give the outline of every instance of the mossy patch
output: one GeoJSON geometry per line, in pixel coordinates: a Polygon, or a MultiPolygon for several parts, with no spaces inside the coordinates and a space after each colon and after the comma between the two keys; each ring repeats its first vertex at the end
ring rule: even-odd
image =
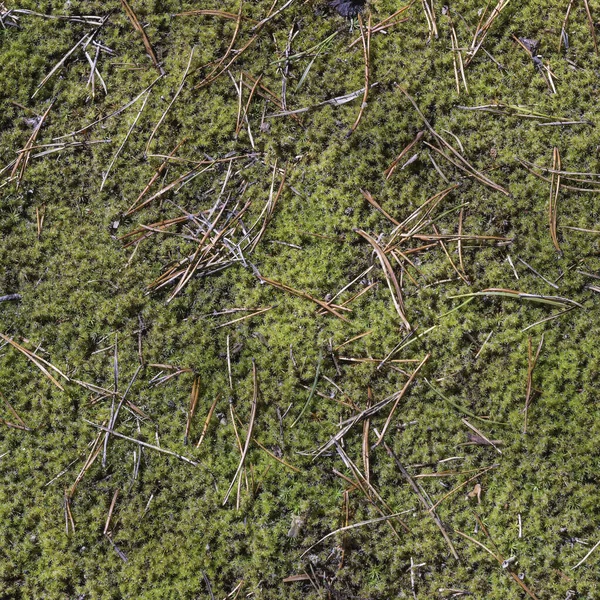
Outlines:
{"type": "MultiPolygon", "coordinates": [[[[597,347],[599,248],[598,228],[599,194],[561,187],[558,200],[558,235],[562,253],[553,248],[548,219],[551,172],[531,173],[520,159],[550,170],[556,146],[565,172],[600,172],[597,94],[600,68],[583,3],[573,6],[567,27],[569,48],[558,50],[565,9],[532,0],[506,6],[466,71],[469,93],[456,93],[449,19],[436,4],[438,39],[430,39],[422,3],[413,3],[403,22],[371,37],[369,98],[361,122],[351,134],[363,97],[338,106],[324,105],[296,115],[277,116],[358,91],[365,83],[360,25],[340,18],[323,0],[296,1],[259,29],[252,28],[268,14],[271,1],[244,2],[237,29],[238,2],[130,1],[164,69],[134,126],[143,98],[126,110],[87,128],[130,102],[159,76],[119,2],[24,2],[0,5],[58,15],[112,14],[94,39],[113,52],[98,51],[97,69],[108,87],[105,95],[97,75],[92,99],[89,61],[79,47],[39,91],[38,84],[92,26],[13,12],[19,26],[0,29],[0,169],[13,161],[52,102],[19,185],[4,169],[0,183],[0,294],[20,293],[21,302],[0,302],[0,331],[67,374],[62,392],[25,356],[9,344],[0,347],[0,418],[16,423],[6,399],[30,430],[0,426],[0,596],[8,598],[197,598],[213,597],[298,598],[438,598],[462,589],[481,599],[525,598],[525,592],[484,549],[455,532],[461,531],[505,558],[516,557],[510,568],[540,598],[593,598],[600,551],[572,570],[600,538],[598,391],[600,368],[597,347]],[[437,511],[461,559],[456,561],[435,524],[382,445],[371,448],[369,481],[389,511],[405,513],[406,533],[398,522],[368,525],[338,534],[302,553],[334,529],[382,516],[374,491],[361,492],[354,472],[333,447],[314,461],[311,452],[329,440],[347,418],[402,389],[411,371],[429,352],[429,359],[396,410],[384,439],[433,503],[490,465],[498,465],[441,502],[437,511]],[[420,235],[457,235],[494,236],[512,241],[462,240],[463,280],[457,241],[413,240],[399,250],[431,245],[393,263],[415,335],[383,365],[378,365],[406,336],[376,256],[356,228],[387,244],[395,226],[363,198],[364,189],[400,223],[432,196],[455,183],[420,235]],[[234,258],[228,267],[190,281],[172,301],[173,284],[150,292],[149,284],[194,252],[202,236],[193,219],[203,219],[227,197],[233,218],[251,200],[241,228],[225,240],[234,258]],[[511,192],[507,196],[481,183],[420,142],[388,180],[383,172],[426,125],[400,88],[406,89],[430,124],[480,172],[511,192]],[[64,497],[81,471],[99,433],[90,423],[105,424],[127,390],[115,431],[195,460],[198,467],[113,435],[78,484],[67,512],[64,497]],[[458,297],[492,287],[566,298],[582,305],[550,321],[562,308],[505,296],[458,297]],[[251,442],[240,484],[223,507],[223,499],[241,458],[254,396],[253,363],[259,392],[253,438],[290,468],[251,442]],[[168,154],[182,141],[147,197],[205,161],[193,177],[125,217],[168,154]],[[259,226],[285,172],[285,182],[264,234],[253,252],[241,260],[234,246],[255,221],[259,226]],[[256,273],[325,302],[358,277],[334,302],[342,304],[369,286],[338,319],[309,300],[264,283],[256,273]],[[463,109],[502,103],[580,123],[544,126],[542,120],[463,109]],[[190,219],[127,248],[123,234],[184,215],[190,219]],[[542,60],[551,69],[556,95],[514,37],[539,40],[542,60]],[[534,352],[543,334],[545,340],[533,374],[527,433],[523,433],[530,337],[534,352]],[[194,376],[201,385],[188,445],[183,445],[194,376]],[[282,106],[282,59],[291,38],[286,103],[282,106]],[[188,79],[147,147],[148,139],[182,82],[192,51],[188,79]],[[203,444],[196,448],[209,408],[219,396],[203,444]],[[461,420],[465,417],[501,450],[485,444],[461,420]],[[119,489],[107,536],[103,534],[113,494],[119,489]],[[295,427],[313,384],[322,355],[315,393],[295,427]],[[334,35],[322,52],[296,57],[334,35]],[[218,328],[233,319],[267,307],[267,312],[218,328]],[[230,62],[229,68],[208,85],[198,84],[230,62]],[[297,537],[287,536],[294,519],[303,521],[297,537]],[[479,482],[482,502],[466,495],[479,482]],[[217,14],[179,14],[213,8],[217,14]]],[[[461,48],[469,47],[483,4],[462,0],[449,8],[461,48]]],[[[344,437],[344,453],[364,473],[362,422],[344,437]]],[[[374,25],[400,8],[393,0],[373,0],[368,7],[374,25]]],[[[370,419],[370,443],[386,421],[388,407],[370,419]]],[[[562,180],[568,186],[593,189],[595,182],[562,180]]],[[[427,130],[422,141],[436,145],[427,130]]],[[[97,47],[86,47],[93,62],[97,47]]]]}

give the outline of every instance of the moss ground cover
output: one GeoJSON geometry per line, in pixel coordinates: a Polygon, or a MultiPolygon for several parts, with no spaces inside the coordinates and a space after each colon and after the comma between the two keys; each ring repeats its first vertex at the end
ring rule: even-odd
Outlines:
{"type": "Polygon", "coordinates": [[[21,300],[0,301],[0,596],[7,598],[445,598],[462,593],[489,599],[597,597],[599,549],[578,565],[600,539],[598,353],[600,115],[597,102],[600,63],[584,2],[573,4],[562,36],[568,3],[500,2],[499,11],[470,0],[449,5],[414,2],[383,31],[376,25],[404,6],[394,0],[373,0],[352,24],[319,0],[231,2],[132,1],[133,23],[122,2],[22,2],[0,3],[0,295],[20,294],[21,300]],[[364,416],[322,453],[315,453],[361,412],[364,416]],[[319,541],[334,530],[407,511],[401,516],[350,528],[319,541]],[[376,444],[399,393],[405,386],[380,444],[376,444]],[[392,400],[369,417],[362,412],[387,398],[392,400]],[[39,84],[81,39],[80,43],[45,83],[39,84]],[[414,140],[388,178],[385,171],[414,140]],[[367,70],[369,90],[358,124],[367,70]],[[96,427],[111,425],[120,438],[96,427]],[[90,14],[106,21],[75,19],[90,14]]]}

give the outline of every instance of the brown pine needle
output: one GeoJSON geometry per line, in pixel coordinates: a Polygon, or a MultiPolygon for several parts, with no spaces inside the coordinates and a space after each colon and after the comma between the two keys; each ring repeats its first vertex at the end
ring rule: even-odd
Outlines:
{"type": "MultiPolygon", "coordinates": [[[[423,130],[418,131],[416,136],[401,152],[392,162],[389,167],[385,170],[384,174],[387,180],[389,179],[396,169],[398,165],[404,156],[420,141],[424,134],[423,130]]],[[[397,224],[397,222],[393,221],[397,224]]]]}
{"type": "Polygon", "coordinates": [[[258,382],[256,370],[256,365],[253,359],[253,382],[254,388],[249,425],[244,447],[241,454],[239,465],[228,489],[222,504],[225,505],[238,478],[240,476],[252,437],[252,432],[256,415],[256,411],[258,402],[259,391],[258,390],[258,382]]]}
{"type": "Polygon", "coordinates": [[[561,160],[559,151],[557,147],[554,147],[553,154],[553,162],[550,191],[549,210],[549,224],[552,241],[555,248],[561,255],[562,253],[557,236],[557,205],[560,186],[561,176],[557,171],[561,171],[561,160]]]}
{"type": "Polygon", "coordinates": [[[116,502],[119,493],[119,489],[117,488],[114,493],[109,509],[103,533],[105,535],[110,535],[109,531],[110,523],[112,515],[116,502]]]}
{"type": "Polygon", "coordinates": [[[195,376],[193,381],[191,394],[190,399],[190,406],[188,412],[188,417],[186,422],[186,426],[184,436],[184,445],[187,445],[191,424],[195,411],[199,395],[200,387],[200,376],[195,376]]]}
{"type": "Polygon", "coordinates": [[[57,387],[64,392],[64,389],[60,383],[49,373],[45,366],[47,366],[63,377],[66,381],[70,381],[69,377],[68,377],[52,364],[25,348],[10,338],[0,333],[0,338],[11,345],[23,354],[34,364],[38,367],[47,378],[57,387]]]}
{"type": "Polygon", "coordinates": [[[369,191],[361,189],[361,193],[366,200],[377,210],[386,217],[389,221],[395,225],[400,226],[399,222],[382,208],[373,197],[369,191]]]}
{"type": "Polygon", "coordinates": [[[161,75],[165,74],[163,69],[158,60],[148,37],[136,14],[131,7],[127,0],[121,0],[121,3],[135,30],[139,32],[142,37],[143,42],[147,52],[151,59],[155,67],[161,75]]]}
{"type": "Polygon", "coordinates": [[[392,298],[393,303],[406,329],[410,331],[411,327],[405,315],[404,307],[401,289],[391,265],[384,251],[375,239],[374,239],[361,229],[354,229],[354,231],[369,243],[375,251],[381,264],[392,298]]]}
{"type": "Polygon", "coordinates": [[[348,324],[350,321],[334,309],[337,308],[339,309],[343,307],[337,306],[333,307],[327,303],[318,299],[307,293],[293,288],[277,281],[261,276],[260,280],[280,290],[285,291],[302,298],[310,300],[319,306],[348,324]]]}
{"type": "Polygon", "coordinates": [[[358,20],[361,33],[361,37],[363,49],[365,78],[365,84],[363,97],[360,109],[356,119],[351,128],[351,132],[354,132],[358,126],[362,118],[367,102],[370,85],[369,86],[370,76],[370,51],[371,29],[371,15],[369,12],[369,18],[366,30],[366,35],[361,15],[358,13],[358,20]]]}
{"type": "Polygon", "coordinates": [[[412,383],[414,379],[420,370],[430,358],[431,354],[427,354],[410,376],[408,380],[403,387],[394,404],[388,416],[376,443],[375,446],[376,448],[383,440],[383,438],[391,422],[394,413],[399,403],[412,383]]]}
{"type": "Polygon", "coordinates": [[[527,426],[528,410],[532,400],[533,384],[533,372],[538,360],[544,341],[544,334],[542,334],[535,356],[532,355],[532,341],[530,336],[528,339],[528,361],[527,384],[526,398],[525,402],[524,417],[524,423],[523,434],[527,433],[527,426]]]}
{"type": "Polygon", "coordinates": [[[284,460],[278,457],[259,442],[256,438],[252,438],[252,441],[255,443],[264,451],[270,456],[288,468],[297,473],[302,473],[301,470],[291,465],[284,460]]]}
{"type": "Polygon", "coordinates": [[[428,510],[438,528],[439,528],[453,556],[456,560],[460,560],[455,548],[441,520],[435,511],[435,506],[431,506],[430,502],[426,500],[420,488],[400,462],[394,453],[384,441],[384,446],[389,456],[393,459],[401,473],[408,482],[419,499],[424,508],[428,510]]]}
{"type": "Polygon", "coordinates": [[[482,470],[475,475],[464,482],[460,484],[454,488],[434,504],[430,508],[431,511],[435,510],[444,500],[457,492],[469,483],[474,480],[478,478],[490,470],[498,467],[500,464],[494,464],[482,470]]]}
{"type": "Polygon", "coordinates": [[[412,508],[407,510],[377,518],[357,523],[344,527],[335,530],[323,537],[317,542],[308,548],[299,558],[302,558],[314,548],[330,537],[339,533],[367,525],[374,524],[379,522],[388,521],[404,514],[406,514],[412,511],[412,508]]]}
{"type": "Polygon", "coordinates": [[[209,425],[211,419],[215,409],[218,401],[220,397],[220,394],[217,394],[210,408],[205,421],[201,435],[196,445],[196,448],[200,447],[201,444],[205,438],[209,425]]]}

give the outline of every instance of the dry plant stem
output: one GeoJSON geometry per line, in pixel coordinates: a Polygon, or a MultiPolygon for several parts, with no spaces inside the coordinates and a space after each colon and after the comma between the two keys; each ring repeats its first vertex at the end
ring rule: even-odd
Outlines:
{"type": "Polygon", "coordinates": [[[355,131],[359,124],[367,104],[369,90],[370,70],[370,50],[371,28],[371,15],[369,12],[369,18],[366,35],[361,15],[359,12],[358,19],[361,35],[364,59],[365,81],[364,94],[359,112],[355,121],[351,128],[351,132],[355,131]]]}
{"type": "Polygon", "coordinates": [[[553,154],[553,163],[550,188],[549,211],[549,224],[550,232],[553,244],[558,253],[562,254],[562,253],[557,236],[557,206],[561,177],[557,171],[561,171],[561,160],[559,151],[557,147],[554,147],[553,154]]]}
{"type": "Polygon", "coordinates": [[[193,381],[191,394],[190,399],[190,404],[188,412],[188,417],[186,421],[186,426],[184,436],[184,445],[186,445],[189,437],[189,433],[191,428],[191,423],[194,415],[198,400],[200,388],[201,381],[199,376],[195,376],[193,381]]]}
{"type": "Polygon", "coordinates": [[[205,421],[201,435],[196,445],[197,449],[201,444],[205,438],[206,434],[208,430],[209,424],[215,409],[220,396],[218,393],[210,407],[205,421]]]}
{"type": "Polygon", "coordinates": [[[523,433],[527,434],[528,412],[533,396],[533,372],[538,360],[544,341],[544,333],[542,335],[534,358],[532,351],[532,341],[530,336],[528,339],[528,362],[527,383],[527,387],[524,412],[524,422],[523,433]]]}
{"type": "Polygon", "coordinates": [[[143,42],[147,52],[151,59],[155,67],[161,75],[165,75],[163,68],[159,63],[149,39],[143,27],[139,21],[135,13],[127,1],[128,0],[121,0],[121,3],[135,30],[139,32],[142,37],[143,42]]]}
{"type": "Polygon", "coordinates": [[[455,548],[441,520],[438,516],[433,507],[425,498],[418,485],[402,465],[395,454],[384,441],[384,446],[389,456],[393,459],[401,473],[408,482],[424,507],[431,515],[435,523],[440,530],[454,558],[458,561],[460,560],[455,548]]]}
{"type": "Polygon", "coordinates": [[[249,425],[244,447],[237,470],[228,489],[222,504],[225,505],[228,500],[232,490],[242,470],[244,463],[252,437],[252,431],[253,429],[258,401],[258,383],[256,369],[256,365],[253,359],[253,384],[254,388],[249,425]]]}
{"type": "Polygon", "coordinates": [[[394,404],[388,416],[380,434],[376,443],[375,446],[376,447],[382,442],[386,432],[391,422],[394,413],[400,401],[408,390],[414,379],[420,370],[425,364],[429,359],[431,355],[427,354],[425,357],[412,373],[408,380],[403,387],[394,404]]]}
{"type": "Polygon", "coordinates": [[[364,231],[356,228],[354,231],[369,243],[375,251],[382,266],[395,308],[403,323],[406,329],[410,331],[411,327],[405,315],[404,307],[401,289],[391,265],[383,249],[375,240],[364,231]]]}

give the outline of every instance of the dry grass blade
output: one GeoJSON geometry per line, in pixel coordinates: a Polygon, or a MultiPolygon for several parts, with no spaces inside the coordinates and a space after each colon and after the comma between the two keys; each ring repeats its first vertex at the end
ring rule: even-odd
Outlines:
{"type": "Polygon", "coordinates": [[[64,392],[64,389],[60,383],[54,378],[46,368],[46,366],[50,368],[63,377],[66,381],[70,381],[69,377],[64,374],[60,370],[50,363],[22,346],[10,338],[0,333],[0,338],[12,346],[26,356],[32,363],[36,365],[49,380],[57,387],[64,392]]]}
{"type": "Polygon", "coordinates": [[[370,236],[362,230],[358,229],[353,230],[369,243],[375,251],[382,266],[395,308],[405,327],[410,332],[411,327],[406,317],[404,307],[401,289],[392,267],[382,247],[370,236]]]}
{"type": "Polygon", "coordinates": [[[557,251],[562,254],[562,253],[557,236],[557,204],[560,185],[560,174],[556,172],[561,170],[561,162],[559,150],[556,146],[553,151],[553,165],[552,170],[550,191],[549,210],[549,222],[550,232],[553,244],[557,251]]]}
{"type": "Polygon", "coordinates": [[[114,493],[112,499],[109,509],[103,532],[103,535],[110,535],[109,532],[110,524],[112,516],[116,502],[119,493],[119,489],[117,488],[114,493]]]}
{"type": "Polygon", "coordinates": [[[147,35],[136,14],[131,7],[127,0],[121,0],[121,3],[135,30],[139,32],[142,37],[143,42],[147,52],[151,59],[155,67],[161,75],[164,75],[164,71],[157,58],[151,43],[147,35]]]}
{"type": "Polygon", "coordinates": [[[256,365],[253,359],[253,389],[254,387],[249,425],[244,447],[242,451],[239,464],[233,479],[228,489],[222,504],[225,505],[238,478],[240,476],[252,437],[252,432],[256,414],[259,393],[258,388],[258,382],[256,370],[256,365]]]}
{"type": "Polygon", "coordinates": [[[453,556],[456,560],[460,560],[455,548],[441,520],[435,511],[433,506],[426,500],[420,488],[400,462],[395,454],[384,441],[384,446],[388,454],[394,461],[396,465],[419,499],[424,508],[428,510],[438,528],[439,528],[453,556]]]}
{"type": "Polygon", "coordinates": [[[431,5],[429,4],[430,0],[422,0],[422,4],[424,11],[428,27],[429,35],[429,41],[435,37],[437,40],[438,36],[438,32],[433,4],[433,0],[431,0],[431,5]]]}
{"type": "Polygon", "coordinates": [[[358,15],[358,20],[361,33],[364,60],[365,82],[364,93],[360,109],[356,119],[351,128],[351,132],[355,131],[359,124],[367,104],[369,90],[370,70],[370,51],[371,29],[371,15],[369,12],[369,19],[366,30],[366,36],[361,14],[358,15]]]}

